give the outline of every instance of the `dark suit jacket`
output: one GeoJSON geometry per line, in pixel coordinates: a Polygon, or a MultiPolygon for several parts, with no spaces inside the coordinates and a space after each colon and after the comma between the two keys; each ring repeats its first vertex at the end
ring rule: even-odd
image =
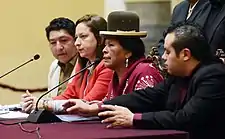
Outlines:
{"type": "MultiPolygon", "coordinates": [[[[188,15],[189,5],[190,5],[188,1],[186,0],[183,1],[177,5],[175,7],[172,14],[171,23],[169,24],[177,24],[177,23],[186,21],[187,15],[188,15]]],[[[196,21],[197,19],[200,23],[204,24],[206,19],[201,18],[201,19],[200,21],[198,17],[202,7],[200,7],[208,1],[209,0],[200,0],[196,5],[191,15],[188,19],[187,21],[192,22],[196,21]]],[[[163,51],[164,47],[164,42],[165,36],[163,36],[162,40],[161,38],[158,44],[159,51],[161,55],[164,50],[163,51]]]]}
{"type": "MultiPolygon", "coordinates": [[[[212,8],[212,6],[209,1],[205,0],[200,0],[194,9],[192,14],[190,17],[187,21],[192,22],[194,22],[200,25],[204,30],[205,35],[208,40],[209,44],[210,44],[211,48],[213,54],[216,54],[217,49],[223,49],[224,53],[225,51],[225,5],[216,7],[222,10],[218,10],[219,14],[217,15],[215,19],[212,19],[208,18],[212,8]],[[207,22],[212,21],[210,20],[214,20],[214,22],[208,26],[205,26],[207,22]]],[[[181,22],[186,21],[187,13],[188,13],[189,5],[188,1],[183,1],[175,7],[173,13],[171,21],[171,24],[175,24],[181,22]]],[[[159,49],[161,52],[164,44],[164,43],[164,38],[160,40],[158,44],[159,49]]],[[[162,53],[163,52],[159,53],[162,54],[162,53]]]]}
{"type": "Polygon", "coordinates": [[[225,65],[217,62],[213,62],[206,64],[201,64],[196,68],[191,76],[186,78],[182,79],[178,77],[170,77],[163,82],[159,84],[153,88],[147,88],[143,90],[138,90],[131,93],[127,95],[120,96],[108,101],[105,101],[104,104],[118,105],[126,107],[134,113],[142,113],[141,119],[134,120],[134,127],[138,128],[159,129],[170,129],[183,130],[189,132],[192,139],[199,139],[222,136],[221,138],[225,138],[225,65]],[[180,99],[183,91],[186,91],[184,99],[180,99]]]}
{"type": "MultiPolygon", "coordinates": [[[[204,28],[205,34],[211,47],[212,52],[215,54],[217,50],[218,49],[222,49],[225,53],[225,5],[215,7],[219,9],[218,12],[219,12],[215,19],[212,19],[208,18],[207,21],[208,23],[211,20],[213,20],[212,24],[208,25],[209,26],[202,25],[204,28]]],[[[209,16],[210,12],[212,8],[212,5],[208,2],[201,7],[203,7],[201,15],[208,16],[209,16]]],[[[201,20],[201,16],[199,19],[201,20]]]]}

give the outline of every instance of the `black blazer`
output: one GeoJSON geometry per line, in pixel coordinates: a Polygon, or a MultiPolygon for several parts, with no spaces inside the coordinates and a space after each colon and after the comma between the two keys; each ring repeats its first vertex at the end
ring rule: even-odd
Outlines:
{"type": "MultiPolygon", "coordinates": [[[[217,50],[218,49],[222,49],[225,53],[225,5],[220,5],[222,6],[217,6],[219,12],[215,19],[214,18],[214,22],[208,26],[205,26],[203,25],[205,33],[206,36],[211,47],[212,52],[215,54],[217,50]]],[[[203,8],[202,15],[206,16],[210,16],[209,15],[212,8],[212,5],[208,2],[204,4],[203,8]]],[[[211,19],[207,19],[207,23],[209,20],[213,20],[211,19]]],[[[201,20],[201,16],[199,19],[201,20]]]]}
{"type": "MultiPolygon", "coordinates": [[[[188,15],[189,5],[190,5],[188,1],[186,0],[183,1],[177,5],[175,7],[172,14],[171,23],[169,24],[175,24],[177,23],[186,21],[187,15],[188,15]]],[[[196,21],[202,25],[204,25],[206,21],[207,17],[206,17],[199,19],[200,14],[202,14],[201,10],[202,6],[203,5],[209,0],[200,0],[196,5],[191,15],[188,19],[187,21],[191,22],[195,22],[196,21]]],[[[158,46],[160,54],[162,55],[162,51],[165,51],[163,50],[164,48],[164,42],[165,36],[163,36],[159,41],[158,46]]]]}
{"type": "Polygon", "coordinates": [[[168,129],[183,130],[189,132],[192,139],[219,138],[225,138],[225,65],[221,63],[214,62],[209,64],[202,64],[197,67],[193,73],[189,78],[170,77],[163,82],[158,84],[153,88],[147,88],[143,90],[138,90],[131,93],[127,95],[123,95],[115,98],[111,100],[103,102],[105,104],[118,105],[126,107],[134,113],[142,113],[142,119],[138,120],[134,120],[134,127],[138,128],[159,129],[168,129]],[[186,93],[184,99],[180,100],[181,93],[186,89],[186,93]]]}
{"type": "Polygon", "coordinates": [[[171,24],[175,24],[181,22],[187,21],[192,22],[196,22],[196,21],[204,24],[206,19],[204,20],[201,19],[201,20],[197,17],[201,16],[198,14],[201,14],[201,10],[202,6],[203,5],[207,2],[209,1],[207,0],[199,0],[199,2],[198,2],[193,10],[192,14],[191,15],[188,19],[186,19],[187,17],[190,4],[189,3],[187,0],[185,0],[183,1],[176,6],[175,7],[172,14],[171,24]]]}
{"type": "MultiPolygon", "coordinates": [[[[211,47],[211,50],[213,54],[216,54],[217,49],[221,49],[225,52],[225,5],[219,6],[217,6],[219,12],[215,19],[212,19],[208,18],[211,11],[212,7],[211,3],[207,0],[200,0],[194,9],[192,14],[187,21],[192,22],[194,22],[200,25],[204,30],[205,35],[211,47]],[[206,26],[208,21],[211,21],[209,20],[214,20],[214,22],[208,26],[206,26]]],[[[183,1],[175,7],[173,13],[171,21],[171,24],[175,24],[184,21],[186,21],[187,13],[188,13],[189,5],[188,1],[183,1]]],[[[164,46],[164,38],[163,38],[159,41],[158,46],[161,52],[164,46]]]]}

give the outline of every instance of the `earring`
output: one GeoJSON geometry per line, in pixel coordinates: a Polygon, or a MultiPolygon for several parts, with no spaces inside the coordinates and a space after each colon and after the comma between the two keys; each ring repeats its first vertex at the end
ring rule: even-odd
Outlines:
{"type": "Polygon", "coordinates": [[[125,64],[126,69],[127,68],[129,63],[129,59],[127,58],[126,57],[125,64]]]}

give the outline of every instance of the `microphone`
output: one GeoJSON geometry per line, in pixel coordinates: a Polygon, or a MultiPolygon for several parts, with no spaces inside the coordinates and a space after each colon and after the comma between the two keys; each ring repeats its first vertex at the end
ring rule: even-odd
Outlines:
{"type": "Polygon", "coordinates": [[[47,110],[43,109],[39,110],[38,108],[38,104],[41,99],[42,98],[46,95],[50,93],[52,91],[66,82],[72,78],[76,76],[88,68],[94,65],[99,63],[100,61],[99,57],[98,59],[97,57],[96,60],[92,63],[88,65],[72,76],[68,78],[62,82],[45,93],[41,95],[38,99],[36,103],[35,108],[29,115],[27,119],[27,121],[31,122],[32,123],[48,123],[57,122],[61,122],[61,119],[60,119],[53,113],[47,110]]]}
{"type": "Polygon", "coordinates": [[[33,58],[20,65],[13,69],[0,76],[0,78],[2,78],[7,75],[14,71],[27,64],[31,62],[32,61],[37,60],[41,57],[40,56],[39,54],[36,54],[33,58]]]}

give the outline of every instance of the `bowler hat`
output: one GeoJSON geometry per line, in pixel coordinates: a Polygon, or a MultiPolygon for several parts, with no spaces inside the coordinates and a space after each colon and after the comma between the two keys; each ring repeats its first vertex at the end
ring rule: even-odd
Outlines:
{"type": "Polygon", "coordinates": [[[119,36],[136,37],[145,37],[147,36],[147,32],[145,31],[139,31],[140,25],[139,16],[135,13],[127,11],[113,11],[115,12],[111,12],[108,16],[107,27],[107,31],[100,31],[100,35],[113,36],[119,36]]]}

